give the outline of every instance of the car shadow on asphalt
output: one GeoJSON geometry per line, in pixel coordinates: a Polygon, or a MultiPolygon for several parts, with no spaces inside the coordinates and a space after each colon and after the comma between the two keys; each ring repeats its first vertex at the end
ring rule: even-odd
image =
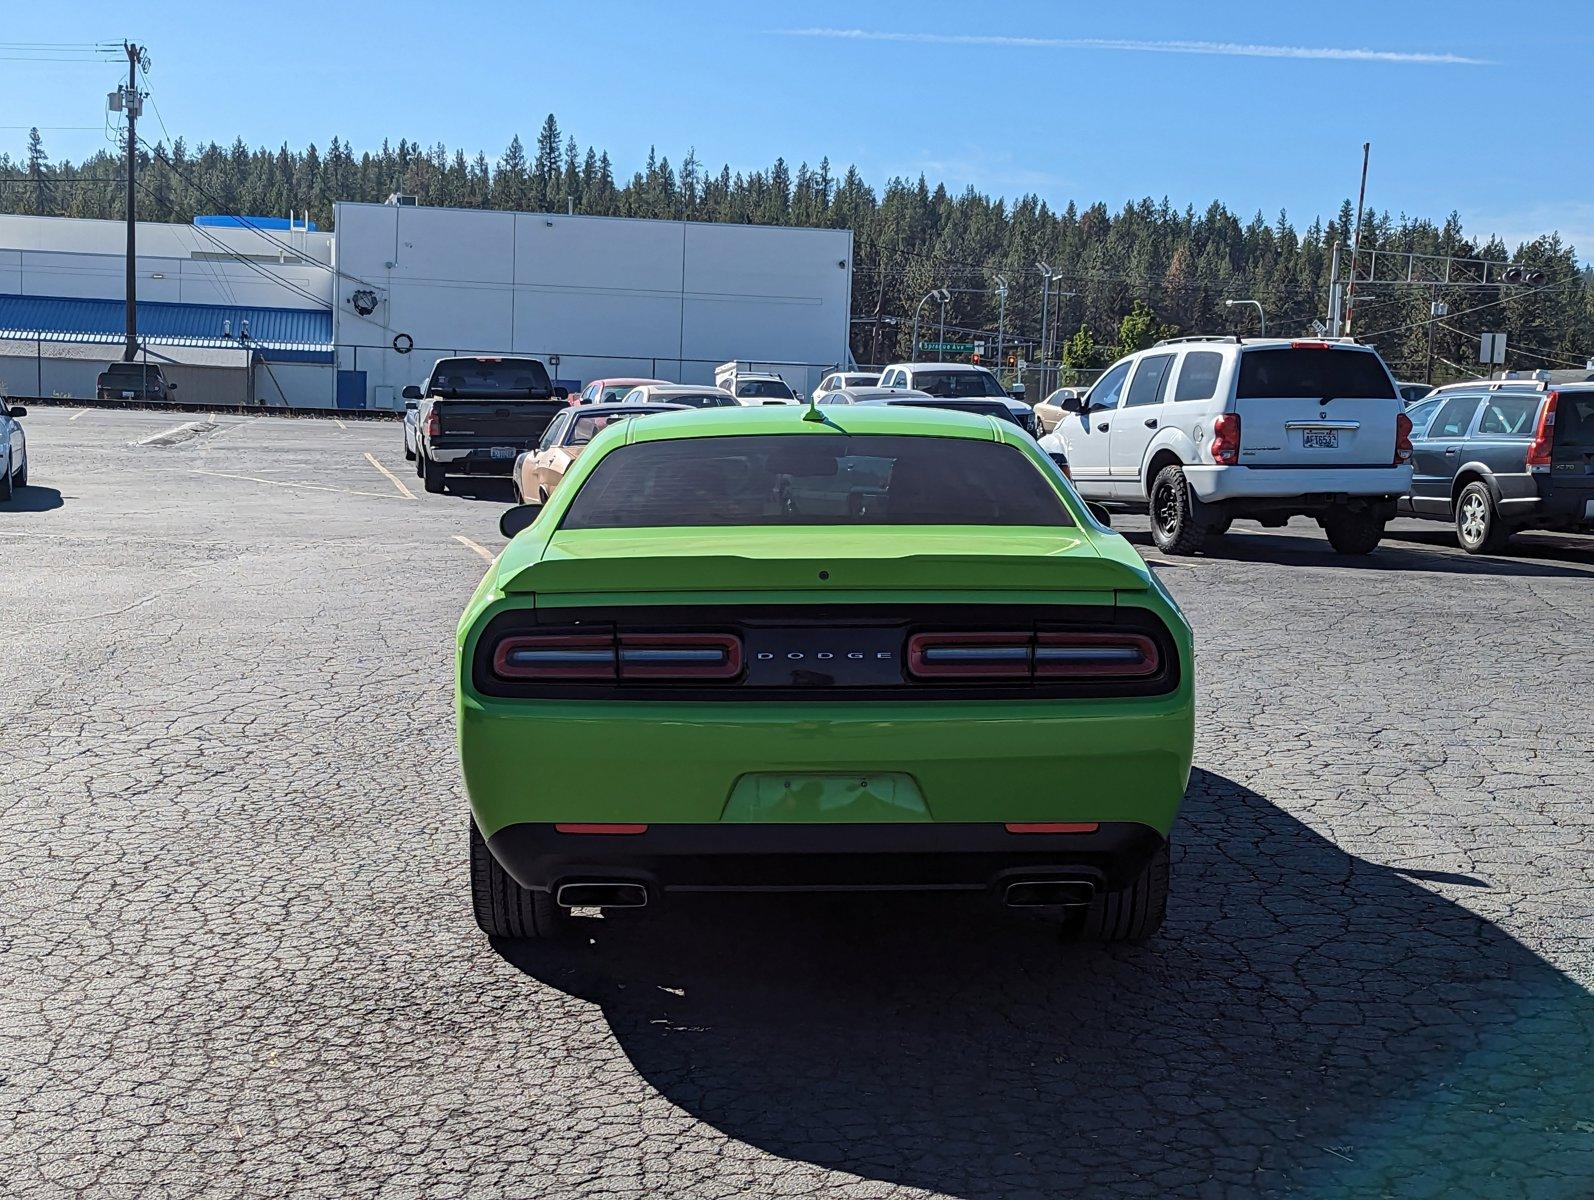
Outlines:
{"type": "Polygon", "coordinates": [[[14,489],[11,499],[7,501],[0,501],[0,514],[22,512],[43,512],[61,508],[65,503],[62,493],[56,488],[28,485],[14,489]]]}
{"type": "Polygon", "coordinates": [[[582,920],[583,936],[561,946],[499,945],[507,960],[540,981],[600,1006],[620,1047],[664,1100],[726,1135],[778,1156],[886,1183],[979,1200],[1035,1195],[1584,1196],[1594,1095],[1594,997],[1496,926],[1388,867],[1349,855],[1256,793],[1219,775],[1196,771],[1177,834],[1173,905],[1163,935],[1144,947],[1061,946],[1049,926],[961,902],[920,899],[705,898],[632,920],[582,920]]]}
{"type": "MultiPolygon", "coordinates": [[[[1202,552],[1204,559],[1243,562],[1295,561],[1344,569],[1378,572],[1419,572],[1540,578],[1594,578],[1594,549],[1585,551],[1573,546],[1544,542],[1514,540],[1502,554],[1469,556],[1460,552],[1453,535],[1389,532],[1378,548],[1368,555],[1342,555],[1332,550],[1323,538],[1281,532],[1232,534],[1212,540],[1202,552]]],[[[1142,551],[1154,545],[1150,532],[1132,531],[1122,535],[1142,551]]]]}
{"type": "Polygon", "coordinates": [[[458,476],[447,478],[446,493],[460,499],[507,505],[514,505],[513,485],[509,477],[483,477],[458,476]]]}

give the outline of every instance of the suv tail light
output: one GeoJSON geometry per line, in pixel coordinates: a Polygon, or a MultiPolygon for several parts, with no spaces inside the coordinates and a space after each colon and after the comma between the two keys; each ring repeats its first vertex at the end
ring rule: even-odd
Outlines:
{"type": "Polygon", "coordinates": [[[733,680],[742,673],[743,659],[741,640],[733,634],[711,633],[668,634],[558,631],[508,635],[497,642],[492,651],[492,671],[499,679],[513,681],[733,680]]]}
{"type": "Polygon", "coordinates": [[[1213,424],[1213,439],[1210,445],[1210,452],[1214,462],[1223,465],[1235,465],[1239,462],[1241,423],[1239,415],[1235,413],[1223,413],[1216,417],[1213,424]]]}
{"type": "Polygon", "coordinates": [[[424,431],[426,436],[435,437],[441,435],[440,417],[437,409],[433,407],[427,416],[424,431]]]}
{"type": "Polygon", "coordinates": [[[1136,679],[1154,675],[1162,668],[1157,642],[1144,634],[1129,632],[1069,632],[1016,633],[926,632],[913,635],[908,642],[908,672],[913,678],[934,680],[1095,678],[1102,679],[1136,679]]]}
{"type": "Polygon", "coordinates": [[[1549,471],[1551,465],[1558,392],[1550,391],[1540,413],[1534,435],[1527,452],[1526,465],[1531,471],[1549,471]]]}
{"type": "Polygon", "coordinates": [[[1401,465],[1407,462],[1412,456],[1413,448],[1410,436],[1414,425],[1406,412],[1399,412],[1396,419],[1396,435],[1393,465],[1401,465]]]}

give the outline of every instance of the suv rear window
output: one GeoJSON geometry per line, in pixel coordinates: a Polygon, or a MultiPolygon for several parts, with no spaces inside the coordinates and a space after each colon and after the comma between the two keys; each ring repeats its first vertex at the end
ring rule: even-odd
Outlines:
{"type": "Polygon", "coordinates": [[[782,381],[774,380],[754,380],[738,383],[736,390],[737,397],[793,399],[795,395],[791,388],[782,381]]]}
{"type": "Polygon", "coordinates": [[[914,372],[913,385],[916,389],[940,398],[981,397],[1004,397],[1005,393],[996,379],[986,371],[929,371],[922,370],[914,372]]]}
{"type": "Polygon", "coordinates": [[[1248,350],[1242,354],[1236,393],[1238,399],[1275,398],[1398,398],[1394,385],[1378,356],[1370,351],[1327,348],[1276,348],[1248,350]]]}
{"type": "Polygon", "coordinates": [[[560,528],[579,530],[629,527],[927,525],[1072,526],[1072,520],[1048,477],[1015,446],[975,439],[889,435],[785,434],[699,438],[636,443],[611,450],[584,482],[564,516],[560,528]]]}

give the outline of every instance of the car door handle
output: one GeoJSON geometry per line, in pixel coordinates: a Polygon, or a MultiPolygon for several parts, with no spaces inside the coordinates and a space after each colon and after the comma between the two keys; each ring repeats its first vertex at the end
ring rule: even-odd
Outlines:
{"type": "Polygon", "coordinates": [[[1144,423],[1147,428],[1155,429],[1158,425],[1158,420],[1154,418],[1145,419],[1144,423]]]}
{"type": "Polygon", "coordinates": [[[1101,432],[1107,432],[1109,428],[1109,424],[1104,422],[1097,425],[1096,429],[1101,432]]]}
{"type": "Polygon", "coordinates": [[[1453,456],[1458,453],[1458,449],[1454,447],[1445,449],[1444,454],[1448,456],[1453,456]]]}

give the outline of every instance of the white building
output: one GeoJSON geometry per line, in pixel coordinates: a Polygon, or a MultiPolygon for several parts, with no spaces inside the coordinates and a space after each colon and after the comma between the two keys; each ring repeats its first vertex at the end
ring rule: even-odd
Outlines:
{"type": "MultiPolygon", "coordinates": [[[[333,231],[139,223],[137,260],[140,334],[151,346],[237,346],[246,321],[255,355],[270,365],[295,364],[250,394],[273,395],[277,383],[294,405],[395,408],[403,385],[421,380],[436,357],[455,354],[528,355],[544,359],[555,378],[572,386],[600,376],[652,376],[686,382],[711,382],[715,364],[734,358],[780,372],[802,393],[847,356],[853,236],[847,231],[431,208],[402,204],[339,203],[333,231]]],[[[29,376],[15,347],[70,340],[114,349],[123,295],[125,227],[119,222],[0,215],[0,379],[29,376]]],[[[44,381],[46,356],[36,352],[31,378],[44,381]]]]}

